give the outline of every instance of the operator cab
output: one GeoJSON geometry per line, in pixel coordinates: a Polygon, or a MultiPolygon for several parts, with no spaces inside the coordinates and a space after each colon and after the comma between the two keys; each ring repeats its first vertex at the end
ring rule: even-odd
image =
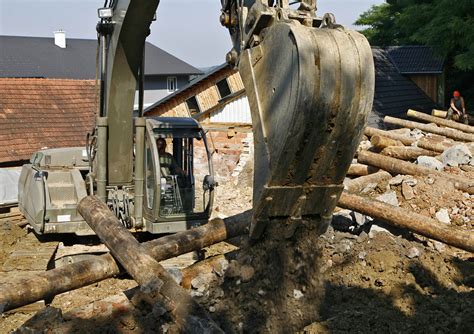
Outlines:
{"type": "Polygon", "coordinates": [[[147,118],[147,132],[145,144],[145,174],[144,213],[146,225],[146,230],[152,233],[161,233],[181,231],[207,222],[212,208],[214,183],[211,159],[206,143],[205,134],[201,126],[193,118],[174,118],[161,117],[157,118],[147,118]]]}

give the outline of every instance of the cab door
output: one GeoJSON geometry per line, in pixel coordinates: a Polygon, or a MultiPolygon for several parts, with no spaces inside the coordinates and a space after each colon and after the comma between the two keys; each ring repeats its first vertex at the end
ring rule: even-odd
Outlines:
{"type": "Polygon", "coordinates": [[[143,210],[145,219],[152,222],[156,221],[157,217],[158,217],[160,189],[159,161],[158,156],[156,142],[153,137],[152,130],[147,123],[145,141],[145,150],[144,173],[144,193],[143,210]]]}

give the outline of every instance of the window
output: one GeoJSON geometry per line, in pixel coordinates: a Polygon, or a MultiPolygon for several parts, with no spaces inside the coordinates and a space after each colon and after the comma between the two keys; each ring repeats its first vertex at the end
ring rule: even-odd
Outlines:
{"type": "Polygon", "coordinates": [[[194,96],[192,97],[187,99],[186,102],[187,107],[191,114],[201,113],[199,112],[201,112],[196,96],[194,96]]]}
{"type": "Polygon", "coordinates": [[[177,90],[177,77],[167,77],[167,88],[169,93],[173,92],[177,90]]]}
{"type": "Polygon", "coordinates": [[[231,94],[231,90],[228,83],[226,78],[224,78],[224,79],[218,82],[217,83],[216,85],[217,87],[221,98],[223,98],[231,94]]]}

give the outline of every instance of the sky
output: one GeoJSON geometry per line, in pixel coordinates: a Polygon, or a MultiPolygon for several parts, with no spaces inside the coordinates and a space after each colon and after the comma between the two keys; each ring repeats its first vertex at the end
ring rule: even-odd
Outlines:
{"type": "MultiPolygon", "coordinates": [[[[157,21],[153,22],[150,35],[148,41],[194,66],[201,68],[217,65],[225,62],[225,55],[231,48],[231,43],[227,30],[220,25],[219,20],[221,0],[161,0],[157,13],[157,21]]],[[[104,6],[104,0],[0,0],[0,35],[21,36],[52,37],[55,30],[65,30],[68,38],[79,38],[96,39],[95,27],[97,22],[97,8],[104,6]]],[[[360,14],[368,9],[373,5],[383,3],[383,0],[318,0],[318,15],[322,16],[325,12],[331,12],[335,14],[337,22],[350,27],[360,14]]]]}

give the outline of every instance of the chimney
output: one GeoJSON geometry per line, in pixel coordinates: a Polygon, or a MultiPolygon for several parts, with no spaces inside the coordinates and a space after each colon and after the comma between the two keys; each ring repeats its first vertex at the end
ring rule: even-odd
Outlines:
{"type": "Polygon", "coordinates": [[[54,31],[54,41],[55,45],[61,48],[66,48],[66,32],[62,30],[58,30],[60,31],[54,31]]]}

